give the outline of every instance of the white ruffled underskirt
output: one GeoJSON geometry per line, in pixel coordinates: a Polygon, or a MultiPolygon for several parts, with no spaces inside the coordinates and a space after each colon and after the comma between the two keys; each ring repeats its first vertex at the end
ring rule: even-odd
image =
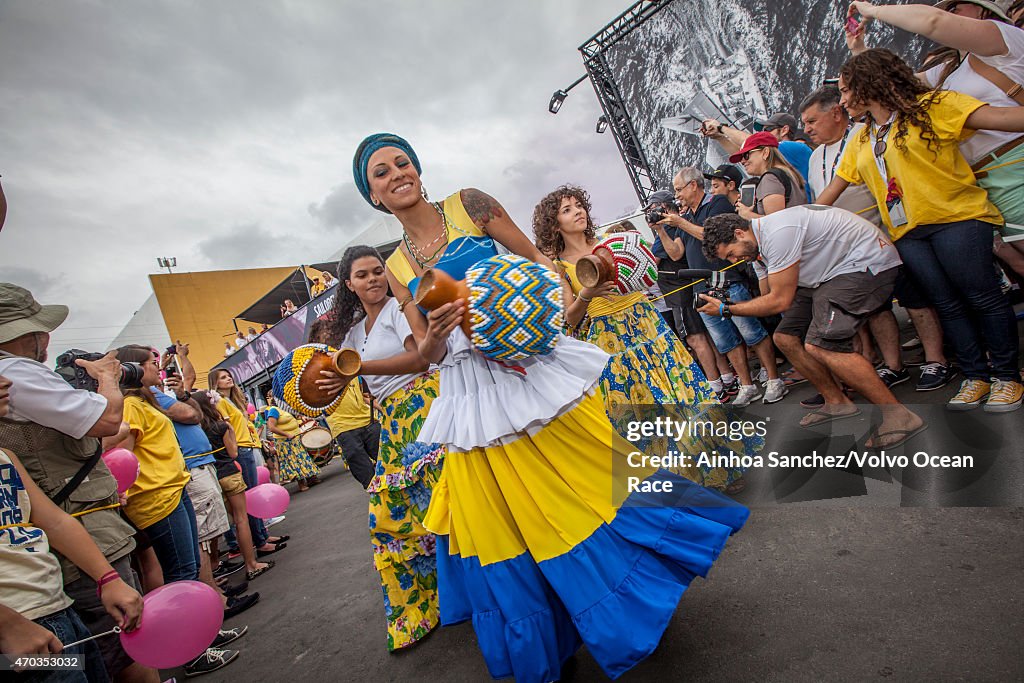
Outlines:
{"type": "Polygon", "coordinates": [[[417,442],[445,444],[450,451],[466,451],[514,441],[525,434],[535,433],[556,418],[568,412],[595,388],[610,356],[597,346],[562,335],[551,353],[503,365],[486,359],[475,351],[462,330],[457,327],[448,338],[448,353],[440,364],[440,390],[419,433],[417,442]]]}

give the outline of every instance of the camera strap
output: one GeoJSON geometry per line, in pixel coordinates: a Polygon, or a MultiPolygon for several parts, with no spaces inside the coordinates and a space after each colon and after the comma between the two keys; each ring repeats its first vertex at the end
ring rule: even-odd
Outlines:
{"type": "Polygon", "coordinates": [[[102,452],[102,441],[98,441],[95,453],[83,465],[59,492],[50,499],[59,507],[78,487],[85,479],[100,459],[102,452]]]}

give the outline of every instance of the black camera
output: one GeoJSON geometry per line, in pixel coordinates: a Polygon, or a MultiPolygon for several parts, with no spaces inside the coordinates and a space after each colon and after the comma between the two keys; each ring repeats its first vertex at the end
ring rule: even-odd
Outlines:
{"type": "Polygon", "coordinates": [[[664,219],[667,215],[667,211],[661,207],[654,207],[646,211],[645,217],[648,224],[653,225],[664,219]]]}
{"type": "Polygon", "coordinates": [[[724,271],[716,271],[705,269],[684,269],[676,271],[676,277],[682,280],[688,279],[707,283],[707,289],[701,290],[694,289],[693,300],[694,309],[703,307],[707,302],[700,298],[701,293],[719,300],[726,304],[730,304],[728,292],[728,281],[724,271]]]}
{"type": "MultiPolygon", "coordinates": [[[[104,357],[103,353],[87,352],[76,349],[72,349],[57,357],[55,371],[76,389],[92,391],[98,391],[98,381],[90,376],[84,368],[77,365],[75,361],[81,359],[88,361],[95,361],[104,357]]],[[[141,364],[121,362],[122,371],[120,381],[121,386],[128,388],[141,388],[144,370],[141,364]]]]}

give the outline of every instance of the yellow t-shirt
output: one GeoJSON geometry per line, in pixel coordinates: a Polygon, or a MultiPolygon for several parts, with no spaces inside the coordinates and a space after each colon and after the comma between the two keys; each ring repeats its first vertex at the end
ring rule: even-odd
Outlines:
{"type": "Polygon", "coordinates": [[[233,430],[239,447],[250,448],[255,448],[259,447],[258,439],[254,438],[248,427],[249,422],[246,415],[228,398],[224,397],[216,403],[218,410],[230,424],[233,430]]]}
{"type": "Polygon", "coordinates": [[[958,144],[976,132],[964,127],[967,117],[986,103],[958,92],[946,91],[937,96],[927,113],[940,146],[933,151],[920,136],[920,128],[911,125],[905,138],[906,150],[897,149],[895,142],[898,126],[892,125],[887,138],[887,148],[883,156],[888,176],[894,179],[902,193],[902,202],[908,221],[904,225],[893,227],[886,205],[888,178],[883,179],[873,152],[873,144],[866,131],[851,137],[836,174],[852,184],[866,184],[874,198],[891,237],[895,241],[917,226],[975,220],[1002,225],[1003,219],[997,208],[989,201],[986,190],[978,186],[969,164],[960,151],[958,144]]]}
{"type": "Polygon", "coordinates": [[[277,434],[273,434],[274,439],[283,440],[286,438],[292,438],[300,434],[301,430],[301,423],[288,411],[278,406],[273,406],[268,408],[267,415],[268,419],[276,417],[277,421],[276,428],[286,433],[289,437],[283,437],[277,434]]]}
{"type": "Polygon", "coordinates": [[[370,421],[370,408],[365,401],[358,381],[353,381],[347,387],[336,409],[327,418],[327,422],[333,437],[337,437],[341,433],[366,426],[370,421]]]}
{"type": "Polygon", "coordinates": [[[126,493],[128,502],[124,509],[130,520],[140,529],[144,529],[168,516],[180,502],[182,490],[190,479],[170,418],[139,397],[129,396],[124,399],[123,416],[135,438],[134,452],[140,464],[138,478],[126,493]]]}
{"type": "MultiPolygon", "coordinates": [[[[615,295],[611,297],[596,297],[592,299],[587,308],[587,314],[592,318],[614,314],[631,308],[646,297],[645,292],[633,292],[623,295],[615,295]]],[[[573,292],[577,294],[582,291],[583,287],[577,277],[575,265],[558,258],[554,263],[564,268],[569,278],[573,292]]]]}

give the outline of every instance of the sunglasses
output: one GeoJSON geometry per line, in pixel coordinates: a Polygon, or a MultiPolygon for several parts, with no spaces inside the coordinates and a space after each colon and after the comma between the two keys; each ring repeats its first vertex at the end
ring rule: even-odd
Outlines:
{"type": "Polygon", "coordinates": [[[741,158],[743,161],[747,161],[752,153],[764,149],[764,147],[756,147],[742,154],[741,158]]]}
{"type": "Polygon", "coordinates": [[[887,151],[887,137],[892,125],[892,121],[881,126],[878,130],[875,143],[873,149],[874,157],[881,157],[887,151]]]}

